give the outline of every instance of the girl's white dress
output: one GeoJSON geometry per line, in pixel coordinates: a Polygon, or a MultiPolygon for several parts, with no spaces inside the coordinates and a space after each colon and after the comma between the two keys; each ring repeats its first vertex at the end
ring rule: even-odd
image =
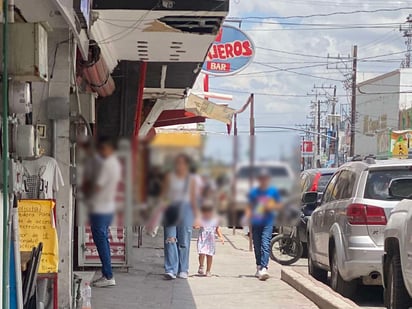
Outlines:
{"type": "Polygon", "coordinates": [[[201,220],[201,227],[199,233],[198,241],[197,242],[198,254],[202,254],[212,256],[215,254],[216,240],[216,230],[218,226],[218,218],[213,218],[209,220],[201,220]]]}

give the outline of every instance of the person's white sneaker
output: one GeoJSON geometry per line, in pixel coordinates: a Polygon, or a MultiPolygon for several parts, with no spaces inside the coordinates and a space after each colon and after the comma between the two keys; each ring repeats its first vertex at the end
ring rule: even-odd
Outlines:
{"type": "Polygon", "coordinates": [[[260,274],[261,267],[259,266],[257,266],[257,269],[255,275],[256,278],[259,278],[260,274]]]}
{"type": "Polygon", "coordinates": [[[94,283],[98,282],[99,281],[100,281],[105,278],[103,275],[102,276],[92,281],[91,284],[94,285],[94,283]]]}
{"type": "Polygon", "coordinates": [[[103,277],[93,283],[94,288],[95,287],[100,287],[98,288],[104,287],[108,287],[117,285],[114,278],[108,279],[104,277],[103,277]]]}
{"type": "Polygon", "coordinates": [[[176,279],[176,275],[175,275],[172,273],[165,273],[164,275],[164,279],[168,280],[172,280],[176,279]]]}
{"type": "Polygon", "coordinates": [[[178,276],[180,279],[188,279],[188,273],[186,272],[180,272],[178,276]]]}
{"type": "Polygon", "coordinates": [[[259,280],[263,281],[267,281],[265,280],[269,279],[269,275],[267,271],[267,268],[264,267],[260,270],[259,275],[259,280]]]}

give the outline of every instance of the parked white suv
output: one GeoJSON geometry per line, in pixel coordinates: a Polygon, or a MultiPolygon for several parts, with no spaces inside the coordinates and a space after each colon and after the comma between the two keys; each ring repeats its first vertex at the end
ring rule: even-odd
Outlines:
{"type": "Polygon", "coordinates": [[[384,230],[392,210],[403,198],[389,196],[388,187],[393,179],[404,178],[412,178],[412,160],[400,160],[374,161],[371,157],[363,161],[348,163],[339,168],[327,185],[321,202],[312,214],[308,224],[308,261],[309,273],[318,280],[326,281],[328,272],[331,271],[331,286],[334,290],[347,297],[355,296],[358,284],[369,285],[382,285],[382,256],[384,252],[384,230]]]}
{"type": "Polygon", "coordinates": [[[386,307],[392,309],[406,309],[412,307],[412,178],[401,178],[392,180],[389,189],[390,195],[396,198],[407,198],[400,202],[393,210],[390,218],[384,232],[385,241],[384,245],[383,268],[383,278],[385,289],[384,299],[386,307]]]}

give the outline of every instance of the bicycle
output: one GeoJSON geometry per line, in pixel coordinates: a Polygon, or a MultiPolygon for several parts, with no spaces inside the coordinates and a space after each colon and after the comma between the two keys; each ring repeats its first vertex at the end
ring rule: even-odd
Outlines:
{"type": "Polygon", "coordinates": [[[303,245],[299,238],[298,227],[302,222],[306,225],[304,214],[299,210],[292,208],[287,211],[284,215],[286,220],[290,224],[281,225],[279,230],[279,234],[272,238],[271,243],[271,250],[270,255],[271,259],[282,265],[286,266],[291,265],[295,263],[302,257],[303,253],[303,245]]]}

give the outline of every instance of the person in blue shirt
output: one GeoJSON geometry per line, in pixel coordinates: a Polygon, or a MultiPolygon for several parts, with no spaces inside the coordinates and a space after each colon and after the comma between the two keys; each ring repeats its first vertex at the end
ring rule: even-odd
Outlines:
{"type": "Polygon", "coordinates": [[[270,255],[270,244],[276,215],[276,211],[280,209],[280,200],[281,200],[279,192],[276,188],[270,185],[271,176],[267,169],[261,169],[258,173],[257,178],[258,182],[258,186],[250,191],[249,196],[249,207],[246,214],[250,221],[252,229],[252,236],[257,268],[256,277],[263,281],[267,280],[269,277],[268,270],[267,272],[270,255]]]}

